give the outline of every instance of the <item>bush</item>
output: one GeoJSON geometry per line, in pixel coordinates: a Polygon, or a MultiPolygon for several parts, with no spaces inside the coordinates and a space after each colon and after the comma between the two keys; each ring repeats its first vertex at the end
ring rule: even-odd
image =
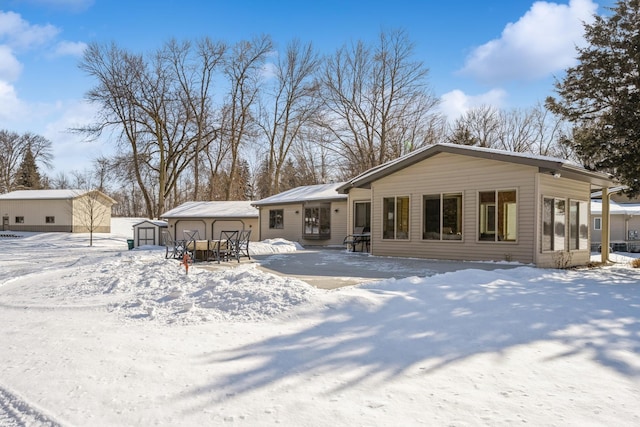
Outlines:
{"type": "Polygon", "coordinates": [[[638,259],[634,259],[631,263],[631,266],[634,268],[640,268],[640,258],[636,258],[638,259]]]}

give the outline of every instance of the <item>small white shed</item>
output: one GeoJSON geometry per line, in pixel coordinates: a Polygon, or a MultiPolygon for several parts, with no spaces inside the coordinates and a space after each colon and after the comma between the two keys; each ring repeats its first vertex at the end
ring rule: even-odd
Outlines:
{"type": "Polygon", "coordinates": [[[162,230],[166,230],[168,226],[167,221],[159,220],[145,220],[133,225],[133,231],[134,235],[133,244],[134,247],[145,246],[151,245],[156,246],[160,246],[164,245],[162,230]]]}

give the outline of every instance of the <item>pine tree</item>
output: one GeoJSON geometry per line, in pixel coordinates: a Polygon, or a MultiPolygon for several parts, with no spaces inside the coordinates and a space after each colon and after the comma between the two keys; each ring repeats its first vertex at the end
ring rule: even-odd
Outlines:
{"type": "Polygon", "coordinates": [[[30,145],[28,145],[25,151],[25,154],[16,174],[16,188],[21,189],[42,189],[42,184],[40,174],[30,145]]]}
{"type": "Polygon", "coordinates": [[[631,196],[640,194],[640,0],[619,0],[608,17],[596,16],[593,23],[585,26],[585,35],[588,45],[578,49],[578,65],[566,70],[566,75],[562,81],[557,81],[555,87],[560,99],[547,98],[546,105],[550,110],[561,115],[574,125],[573,138],[563,141],[574,150],[588,168],[610,172],[629,188],[627,194],[631,196]]]}

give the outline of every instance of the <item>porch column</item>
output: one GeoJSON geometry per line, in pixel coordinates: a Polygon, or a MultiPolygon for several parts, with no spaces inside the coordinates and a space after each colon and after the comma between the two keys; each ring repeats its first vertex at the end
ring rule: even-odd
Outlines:
{"type": "Polygon", "coordinates": [[[610,194],[607,187],[602,187],[602,219],[601,242],[601,263],[607,263],[609,259],[610,237],[610,194]]]}

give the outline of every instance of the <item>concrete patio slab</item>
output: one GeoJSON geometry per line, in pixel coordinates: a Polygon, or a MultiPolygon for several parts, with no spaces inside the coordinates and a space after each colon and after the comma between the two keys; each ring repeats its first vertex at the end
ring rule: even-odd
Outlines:
{"type": "Polygon", "coordinates": [[[404,278],[413,276],[424,277],[437,274],[467,269],[475,269],[490,270],[515,268],[522,264],[507,263],[447,261],[373,256],[366,253],[350,252],[340,249],[305,249],[297,252],[251,256],[262,270],[283,276],[296,277],[318,288],[329,289],[392,278],[404,278]]]}

